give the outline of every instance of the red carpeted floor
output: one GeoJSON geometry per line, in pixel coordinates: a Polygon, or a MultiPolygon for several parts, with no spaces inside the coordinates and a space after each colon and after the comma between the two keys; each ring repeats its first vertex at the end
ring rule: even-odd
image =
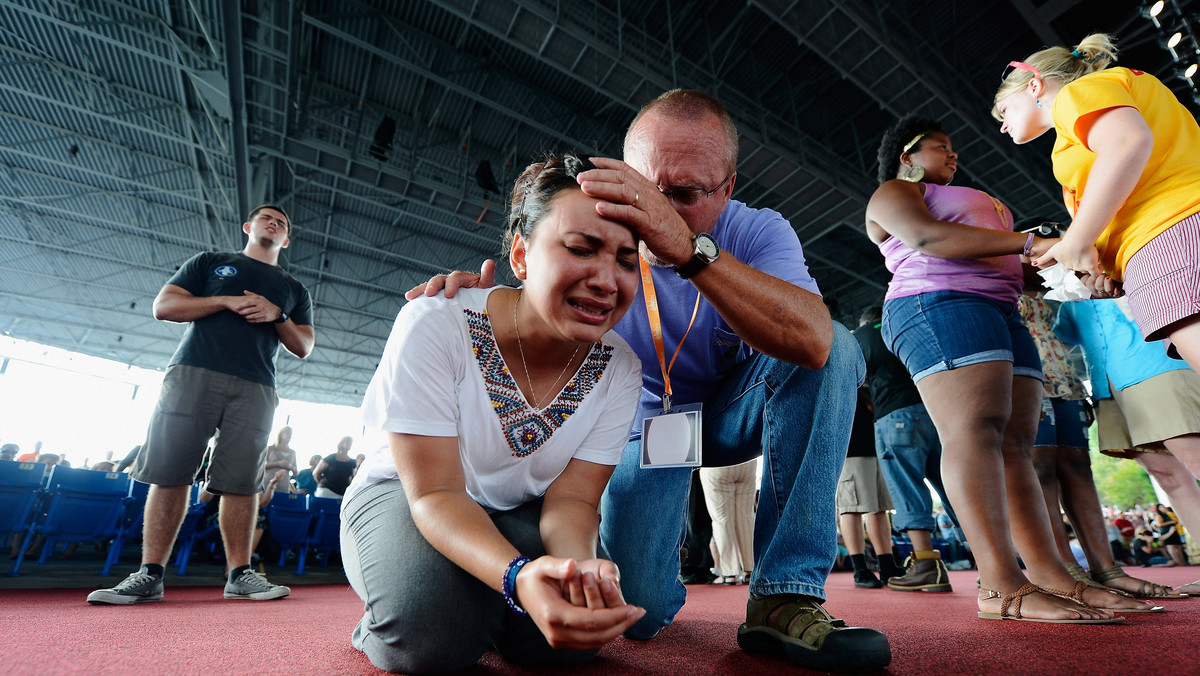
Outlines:
{"type": "MultiPolygon", "coordinates": [[[[0,591],[0,640],[5,647],[1,674],[266,674],[270,673],[381,674],[349,644],[349,632],[362,613],[359,600],[347,586],[295,586],[291,597],[278,602],[223,601],[220,587],[169,587],[162,603],[122,607],[90,606],[84,602],[86,589],[37,589],[0,591]]],[[[1072,626],[978,620],[974,612],[975,571],[950,572],[955,593],[933,594],[854,589],[849,573],[836,573],[830,578],[828,610],[852,624],[877,628],[889,636],[894,657],[888,674],[1035,674],[1117,676],[1200,674],[1200,598],[1166,601],[1168,613],[1129,615],[1122,626],[1072,626]]],[[[782,660],[740,652],[734,634],[743,617],[747,587],[691,586],[688,603],[674,624],[649,643],[620,639],[606,648],[595,662],[568,670],[572,674],[757,674],[787,670],[782,660]]],[[[1200,577],[1200,567],[1130,570],[1135,574],[1166,584],[1184,584],[1200,577]]],[[[505,674],[568,673],[565,669],[517,669],[490,653],[472,673],[505,674]]]]}

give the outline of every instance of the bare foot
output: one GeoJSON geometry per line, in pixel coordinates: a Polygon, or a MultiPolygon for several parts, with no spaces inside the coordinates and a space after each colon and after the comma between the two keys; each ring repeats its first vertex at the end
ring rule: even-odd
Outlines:
{"type": "Polygon", "coordinates": [[[1096,608],[1111,610],[1118,613],[1122,610],[1137,610],[1144,611],[1150,608],[1150,604],[1133,598],[1129,598],[1110,591],[1089,586],[1084,589],[1083,598],[1086,603],[1096,608]]]}
{"type": "MultiPolygon", "coordinates": [[[[1082,606],[1068,599],[1061,598],[1038,590],[1021,598],[1020,613],[1022,617],[1034,619],[1064,620],[1085,619],[1111,619],[1114,615],[1110,611],[1082,606]]],[[[1002,606],[1002,599],[996,597],[986,598],[987,594],[982,588],[978,600],[978,607],[981,612],[1000,615],[1002,606]]],[[[1008,605],[1007,616],[1015,616],[1015,600],[1008,605]]],[[[1014,590],[997,590],[1004,594],[1014,590]]]]}

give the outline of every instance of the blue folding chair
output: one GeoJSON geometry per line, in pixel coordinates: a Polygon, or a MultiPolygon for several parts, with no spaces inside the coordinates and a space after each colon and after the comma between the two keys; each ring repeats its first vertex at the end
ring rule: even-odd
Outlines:
{"type": "Polygon", "coordinates": [[[100,574],[102,576],[108,576],[112,566],[118,562],[126,541],[131,538],[137,539],[142,537],[143,518],[150,485],[139,481],[131,481],[130,495],[126,499],[123,509],[122,518],[118,525],[118,531],[110,547],[105,564],[100,574]]]}
{"type": "Polygon", "coordinates": [[[308,548],[322,553],[321,566],[327,566],[330,553],[340,548],[340,512],[342,501],[338,499],[310,497],[309,502],[310,511],[315,513],[315,521],[309,543],[308,548]]]}
{"type": "MultiPolygon", "coordinates": [[[[53,466],[48,479],[44,502],[45,513],[35,524],[27,536],[41,535],[46,539],[37,563],[43,563],[59,541],[72,542],[104,541],[115,535],[125,500],[129,494],[129,478],[126,474],[53,466]]],[[[19,568],[24,552],[22,551],[14,568],[14,575],[19,568]]]]}
{"type": "Polygon", "coordinates": [[[21,550],[17,561],[9,575],[16,576],[33,531],[34,519],[39,500],[43,493],[44,479],[48,466],[41,463],[20,463],[12,461],[0,461],[0,534],[26,533],[22,539],[21,550]]]}
{"type": "Polygon", "coordinates": [[[305,494],[283,493],[277,492],[267,507],[267,524],[271,535],[281,548],[279,566],[284,566],[288,550],[296,549],[299,557],[298,575],[303,575],[307,554],[311,528],[316,515],[308,509],[310,497],[305,494]]]}
{"type": "Polygon", "coordinates": [[[197,542],[206,538],[219,530],[219,524],[210,525],[206,523],[209,503],[199,501],[200,490],[198,486],[193,485],[191,492],[191,502],[176,538],[176,557],[173,565],[177,566],[176,575],[186,576],[189,560],[197,542]]]}

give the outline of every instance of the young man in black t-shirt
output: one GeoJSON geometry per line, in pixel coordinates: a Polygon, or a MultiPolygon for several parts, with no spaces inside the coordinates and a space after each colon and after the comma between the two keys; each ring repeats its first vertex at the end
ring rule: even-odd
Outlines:
{"type": "Polygon", "coordinates": [[[151,485],[145,509],[142,567],[115,587],[91,592],[89,603],[122,605],[162,600],[163,574],[185,512],[193,478],[202,465],[208,440],[217,434],[205,480],[207,491],[222,494],[219,519],[229,569],[224,598],[261,600],[281,598],[291,593],[287,586],[273,585],[250,567],[250,544],[255,523],[268,437],[278,397],[275,392],[274,361],[280,343],[297,357],[306,358],[313,350],[312,302],[306,289],[277,265],[280,251],[288,245],[291,229],[287,215],[279,208],[268,204],[253,210],[242,227],[249,240],[239,253],[204,252],[189,259],[161,289],[153,304],[155,319],[188,324],[164,377],[162,392],[131,476],[151,485]]]}

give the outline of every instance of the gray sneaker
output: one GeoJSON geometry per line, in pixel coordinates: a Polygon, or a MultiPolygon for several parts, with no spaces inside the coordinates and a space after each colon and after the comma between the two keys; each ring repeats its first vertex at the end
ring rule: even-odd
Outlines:
{"type": "Polygon", "coordinates": [[[227,582],[224,592],[224,598],[230,599],[268,600],[286,597],[290,594],[290,587],[272,584],[261,574],[252,569],[247,569],[235,580],[227,582]]]}
{"type": "Polygon", "coordinates": [[[90,593],[87,598],[87,602],[94,604],[125,605],[139,603],[156,602],[161,600],[163,596],[163,581],[162,577],[151,575],[139,569],[113,588],[96,590],[90,593]]]}

